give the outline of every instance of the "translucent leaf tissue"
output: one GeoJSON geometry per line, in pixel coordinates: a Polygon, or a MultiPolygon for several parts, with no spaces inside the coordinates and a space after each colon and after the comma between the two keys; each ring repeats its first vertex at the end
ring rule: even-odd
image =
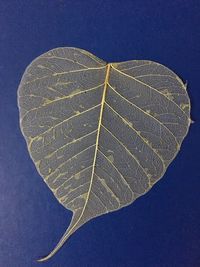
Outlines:
{"type": "Polygon", "coordinates": [[[49,255],[38,261],[44,261],[52,257],[75,231],[88,221],[103,214],[117,210],[132,203],[139,197],[147,192],[164,174],[167,168],[179,151],[181,144],[187,133],[191,122],[190,115],[190,103],[186,87],[179,77],[173,72],[161,64],[145,60],[133,60],[117,63],[107,63],[88,52],[81,49],[64,47],[51,50],[35,59],[26,69],[19,86],[18,93],[18,103],[20,115],[20,126],[27,143],[29,153],[39,173],[58,201],[66,208],[73,212],[71,223],[59,242],[49,255]]]}

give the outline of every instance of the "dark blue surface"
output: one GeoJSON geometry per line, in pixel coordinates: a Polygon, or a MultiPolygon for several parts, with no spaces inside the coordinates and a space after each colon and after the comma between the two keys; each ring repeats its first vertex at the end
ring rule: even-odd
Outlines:
{"type": "Polygon", "coordinates": [[[0,164],[0,267],[30,267],[34,266],[73,267],[200,267],[200,172],[199,168],[200,142],[200,85],[200,33],[199,29],[200,15],[200,2],[192,0],[161,0],[111,1],[90,0],[52,1],[0,0],[0,164]],[[169,168],[163,179],[158,182],[149,193],[139,199],[133,204],[117,212],[102,216],[88,223],[73,235],[67,243],[52,260],[46,263],[37,263],[35,259],[46,254],[52,249],[67,227],[71,217],[71,213],[63,208],[56,200],[39,175],[29,157],[24,140],[19,129],[17,102],[17,88],[25,68],[33,59],[48,50],[60,46],[72,46],[85,49],[110,62],[134,59],[148,59],[160,62],[173,70],[184,79],[188,81],[188,88],[192,103],[192,119],[196,121],[192,126],[179,154],[169,168]]]}

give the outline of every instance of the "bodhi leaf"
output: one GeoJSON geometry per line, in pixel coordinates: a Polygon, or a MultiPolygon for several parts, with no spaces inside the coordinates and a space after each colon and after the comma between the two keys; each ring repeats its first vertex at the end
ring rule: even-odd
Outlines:
{"type": "Polygon", "coordinates": [[[57,48],[46,53],[37,58],[27,67],[20,84],[18,92],[18,99],[21,129],[26,140],[29,152],[38,171],[59,202],[66,208],[73,212],[71,223],[58,244],[51,253],[39,261],[46,260],[53,256],[71,235],[84,224],[91,219],[106,213],[117,210],[128,205],[145,193],[162,177],[179,150],[182,142],[188,131],[190,123],[190,101],[184,84],[172,71],[160,64],[151,61],[141,60],[133,60],[125,62],[109,64],[91,54],[86,51],[75,48],[57,48]]]}

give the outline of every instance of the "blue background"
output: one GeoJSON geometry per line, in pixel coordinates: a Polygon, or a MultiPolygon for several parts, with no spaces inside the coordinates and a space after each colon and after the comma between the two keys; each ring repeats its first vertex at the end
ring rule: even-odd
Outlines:
{"type": "Polygon", "coordinates": [[[200,66],[200,33],[199,29],[200,15],[200,1],[190,0],[140,0],[86,1],[80,0],[52,1],[0,0],[0,7],[0,267],[30,267],[34,266],[73,267],[200,267],[200,173],[199,169],[200,139],[200,86],[200,66]],[[157,61],[169,67],[188,82],[188,89],[192,103],[192,118],[195,122],[192,126],[179,154],[168,169],[164,177],[144,196],[128,207],[116,212],[99,217],[83,226],[51,260],[46,263],[37,263],[36,259],[47,254],[54,246],[70,223],[71,214],[58,203],[37,172],[28,154],[25,143],[19,128],[17,102],[17,88],[25,68],[34,58],[51,49],[60,46],[72,46],[85,49],[95,54],[108,62],[135,59],[147,59],[157,61]]]}

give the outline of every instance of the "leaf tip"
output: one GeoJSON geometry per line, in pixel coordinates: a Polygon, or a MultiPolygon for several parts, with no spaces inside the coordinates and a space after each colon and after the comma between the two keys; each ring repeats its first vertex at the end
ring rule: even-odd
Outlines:
{"type": "Polygon", "coordinates": [[[36,260],[38,262],[44,262],[48,260],[51,256],[48,255],[44,257],[36,260]]]}

